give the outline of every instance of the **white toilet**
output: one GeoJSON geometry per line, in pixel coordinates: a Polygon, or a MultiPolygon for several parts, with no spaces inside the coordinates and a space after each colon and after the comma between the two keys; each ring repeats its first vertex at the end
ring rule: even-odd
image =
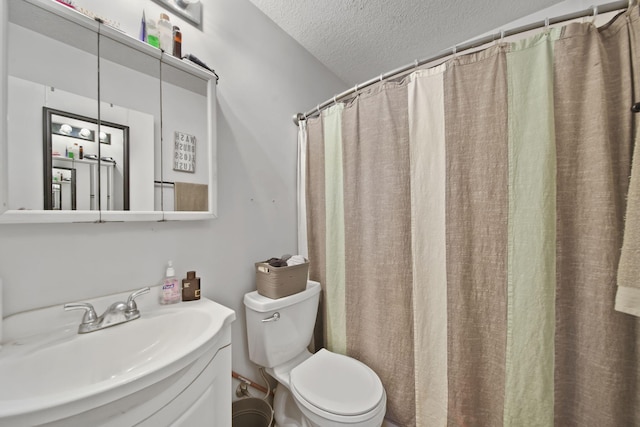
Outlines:
{"type": "Polygon", "coordinates": [[[333,426],[378,427],[382,425],[386,409],[386,394],[379,378],[368,366],[352,358],[330,352],[323,349],[312,355],[307,349],[314,328],[320,292],[320,283],[309,281],[305,291],[278,299],[267,298],[255,291],[244,295],[250,360],[266,369],[279,383],[274,398],[274,410],[277,427],[324,427],[333,426]]]}

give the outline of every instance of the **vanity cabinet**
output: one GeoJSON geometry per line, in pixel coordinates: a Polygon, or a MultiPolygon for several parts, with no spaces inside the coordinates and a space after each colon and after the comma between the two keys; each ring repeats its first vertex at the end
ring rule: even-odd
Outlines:
{"type": "Polygon", "coordinates": [[[0,4],[1,55],[0,60],[0,116],[8,120],[0,120],[0,223],[192,220],[214,218],[216,213],[216,120],[215,103],[217,75],[187,60],[181,60],[52,0],[7,0],[0,4]]]}

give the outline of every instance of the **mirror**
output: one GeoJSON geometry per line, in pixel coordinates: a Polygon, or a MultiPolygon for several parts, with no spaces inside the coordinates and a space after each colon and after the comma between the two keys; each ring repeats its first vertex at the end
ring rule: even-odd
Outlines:
{"type": "MultiPolygon", "coordinates": [[[[132,213],[146,213],[154,218],[163,210],[163,206],[158,183],[162,181],[160,132],[162,123],[160,68],[161,70],[160,51],[150,46],[141,44],[149,53],[143,53],[105,34],[101,34],[99,39],[100,45],[100,113],[101,123],[116,123],[128,126],[130,131],[129,158],[129,167],[130,179],[129,186],[130,212],[123,212],[118,216],[117,212],[124,209],[102,209],[104,220],[129,220],[132,213]]],[[[106,151],[108,145],[100,144],[101,150],[106,151]]]]}
{"type": "Polygon", "coordinates": [[[80,222],[211,219],[216,212],[215,121],[215,74],[184,60],[165,55],[159,50],[89,18],[58,3],[47,0],[13,0],[0,10],[0,22],[8,36],[1,41],[8,57],[6,74],[0,66],[0,77],[7,82],[6,111],[8,120],[1,123],[0,151],[8,153],[0,159],[0,222],[80,222]]]}
{"type": "Polygon", "coordinates": [[[129,127],[120,124],[101,121],[88,117],[43,107],[43,138],[44,187],[53,189],[44,193],[44,210],[130,210],[129,191],[129,127]],[[71,203],[56,203],[55,196],[65,201],[70,199],[71,203]]]}
{"type": "MultiPolygon", "coordinates": [[[[78,38],[69,31],[55,32],[59,28],[69,27],[69,23],[64,19],[26,2],[10,1],[8,10],[10,22],[7,29],[7,113],[6,148],[7,152],[6,173],[8,185],[7,206],[10,211],[28,212],[31,216],[40,217],[45,208],[45,194],[53,201],[54,190],[52,185],[45,186],[44,171],[45,157],[43,153],[43,108],[64,111],[81,111],[85,116],[98,117],[98,95],[97,72],[98,36],[91,28],[79,27],[72,29],[79,34],[78,38]]],[[[71,181],[63,181],[55,194],[60,195],[59,206],[72,207],[71,181]]],[[[76,205],[77,221],[95,221],[99,219],[98,211],[91,212],[88,208],[82,210],[76,205]]],[[[58,171],[69,180],[71,172],[58,171]]],[[[51,164],[48,175],[54,175],[51,164]]],[[[69,165],[56,165],[64,170],[69,165]]]]}
{"type": "Polygon", "coordinates": [[[207,93],[209,81],[194,75],[184,73],[170,64],[162,63],[162,115],[163,119],[162,134],[162,168],[164,181],[162,199],[165,212],[205,212],[209,210],[209,199],[210,165],[208,161],[211,155],[207,137],[208,111],[207,93]],[[188,104],[190,108],[183,108],[188,104]]]}

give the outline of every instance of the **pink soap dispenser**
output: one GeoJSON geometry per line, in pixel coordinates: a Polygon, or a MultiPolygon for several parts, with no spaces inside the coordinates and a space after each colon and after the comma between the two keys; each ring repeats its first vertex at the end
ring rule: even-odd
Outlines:
{"type": "Polygon", "coordinates": [[[171,304],[176,303],[181,301],[181,289],[179,280],[175,276],[175,271],[172,264],[172,261],[168,261],[165,278],[162,287],[160,297],[160,304],[171,304]]]}

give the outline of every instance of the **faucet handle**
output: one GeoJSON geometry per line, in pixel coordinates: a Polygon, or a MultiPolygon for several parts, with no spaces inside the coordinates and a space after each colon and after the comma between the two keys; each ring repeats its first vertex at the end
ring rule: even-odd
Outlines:
{"type": "Polygon", "coordinates": [[[142,295],[150,292],[150,288],[149,287],[145,287],[130,294],[127,300],[127,312],[137,312],[138,310],[137,305],[135,302],[135,298],[136,298],[142,295]]]}
{"type": "Polygon", "coordinates": [[[95,322],[97,319],[97,315],[93,306],[89,303],[68,303],[64,305],[64,311],[77,310],[81,309],[85,311],[82,321],[83,324],[95,322]]]}

